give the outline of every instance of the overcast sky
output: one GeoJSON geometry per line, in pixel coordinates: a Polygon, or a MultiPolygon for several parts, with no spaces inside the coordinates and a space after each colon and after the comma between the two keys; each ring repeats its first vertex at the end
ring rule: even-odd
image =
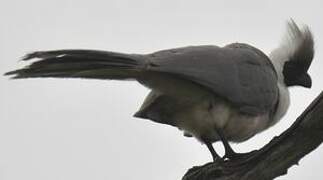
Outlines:
{"type": "MultiPolygon", "coordinates": [[[[132,117],[149,91],[135,82],[99,81],[95,80],[41,79],[10,81],[6,77],[0,76],[0,180],[105,180],[109,179],[178,180],[192,166],[205,164],[212,159],[208,150],[194,139],[186,138],[175,128],[132,117]]],[[[238,153],[259,148],[268,142],[273,136],[278,135],[292,124],[295,119],[320,92],[323,86],[322,81],[323,56],[320,50],[323,42],[323,1],[319,0],[298,1],[294,0],[278,1],[269,0],[237,1],[227,0],[223,1],[171,0],[156,1],[152,0],[108,0],[104,1],[60,0],[51,1],[47,0],[1,0],[0,5],[0,74],[25,65],[17,60],[26,53],[35,50],[74,48],[84,48],[136,53],[148,53],[162,49],[191,45],[203,45],[208,44],[223,45],[233,42],[249,43],[261,49],[267,54],[278,45],[285,29],[285,23],[291,16],[298,23],[308,24],[312,30],[316,40],[316,55],[310,70],[313,81],[313,89],[291,88],[291,106],[287,114],[277,125],[246,142],[233,146],[238,153]]],[[[290,169],[288,175],[277,179],[281,180],[323,179],[322,167],[323,147],[320,147],[301,161],[299,166],[290,169]]],[[[220,145],[216,143],[215,148],[223,153],[220,145]]]]}

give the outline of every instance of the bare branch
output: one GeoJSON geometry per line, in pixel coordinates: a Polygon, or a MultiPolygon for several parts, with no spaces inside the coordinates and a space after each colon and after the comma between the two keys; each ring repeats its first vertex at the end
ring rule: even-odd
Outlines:
{"type": "Polygon", "coordinates": [[[259,150],[252,152],[251,157],[246,160],[245,159],[226,161],[222,163],[211,163],[198,167],[194,167],[191,169],[184,175],[183,180],[260,180],[271,180],[279,176],[286,174],[288,169],[292,166],[298,163],[300,159],[318,147],[323,142],[323,91],[307,108],[297,119],[294,124],[279,136],[272,139],[269,143],[259,150]]]}

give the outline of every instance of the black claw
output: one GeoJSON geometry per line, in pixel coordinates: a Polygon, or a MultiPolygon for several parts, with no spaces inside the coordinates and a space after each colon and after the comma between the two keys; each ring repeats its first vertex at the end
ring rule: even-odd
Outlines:
{"type": "Polygon", "coordinates": [[[232,147],[228,145],[226,146],[225,147],[225,155],[222,157],[225,159],[231,159],[235,158],[239,156],[239,153],[234,152],[232,148],[230,148],[232,147]]]}
{"type": "Polygon", "coordinates": [[[220,158],[213,159],[213,162],[217,164],[221,164],[224,163],[225,160],[223,158],[219,157],[220,158]]]}
{"type": "Polygon", "coordinates": [[[252,160],[257,156],[257,152],[259,151],[254,150],[256,151],[252,151],[247,153],[239,153],[227,154],[225,155],[228,160],[232,162],[233,162],[234,165],[239,165],[246,164],[252,160]]]}
{"type": "Polygon", "coordinates": [[[241,155],[240,153],[228,153],[227,155],[227,153],[222,157],[225,159],[231,159],[229,160],[235,159],[237,159],[242,156],[241,155]]]}

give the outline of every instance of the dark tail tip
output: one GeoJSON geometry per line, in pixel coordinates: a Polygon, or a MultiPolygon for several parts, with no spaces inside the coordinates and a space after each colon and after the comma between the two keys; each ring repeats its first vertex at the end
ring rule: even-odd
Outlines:
{"type": "Polygon", "coordinates": [[[13,76],[9,78],[12,79],[19,79],[20,74],[21,70],[13,70],[15,71],[10,71],[3,74],[5,76],[13,76]]]}
{"type": "Polygon", "coordinates": [[[16,74],[16,71],[10,71],[3,74],[5,76],[12,75],[16,74]]]}
{"type": "Polygon", "coordinates": [[[25,61],[35,58],[39,57],[41,54],[41,52],[36,52],[38,51],[30,53],[29,53],[22,57],[21,60],[25,61]]]}

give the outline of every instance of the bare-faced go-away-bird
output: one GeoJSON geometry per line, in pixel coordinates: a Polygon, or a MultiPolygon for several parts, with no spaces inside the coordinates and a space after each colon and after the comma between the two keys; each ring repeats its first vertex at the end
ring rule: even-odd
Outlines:
{"type": "Polygon", "coordinates": [[[143,104],[134,116],[140,118],[148,119],[158,123],[174,126],[183,131],[185,137],[194,137],[207,146],[214,160],[232,159],[239,156],[231,147],[229,142],[243,142],[274,125],[283,117],[289,106],[289,87],[296,86],[311,87],[311,78],[307,72],[314,56],[314,45],[313,36],[308,26],[298,27],[294,21],[290,20],[287,24],[287,33],[281,44],[268,55],[255,47],[244,43],[234,43],[221,47],[212,45],[192,46],[163,50],[148,54],[129,54],[105,51],[72,49],[72,50],[37,51],[26,55],[23,60],[27,61],[33,59],[37,60],[20,69],[8,72],[4,75],[12,75],[14,79],[31,78],[79,78],[109,80],[134,80],[145,86],[151,90],[143,104]],[[212,143],[221,141],[225,149],[225,155],[221,158],[213,148],[212,143]]]}

